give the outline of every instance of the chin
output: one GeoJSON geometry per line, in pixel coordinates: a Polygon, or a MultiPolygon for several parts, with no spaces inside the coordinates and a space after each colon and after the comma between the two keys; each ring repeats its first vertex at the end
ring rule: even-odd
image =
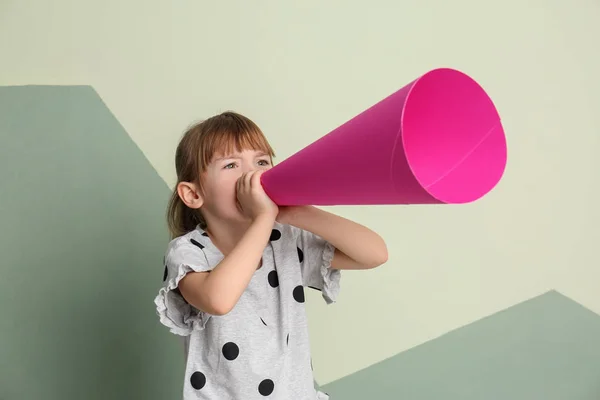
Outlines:
{"type": "Polygon", "coordinates": [[[234,210],[230,210],[226,213],[222,213],[222,219],[231,223],[238,224],[246,224],[250,222],[251,222],[251,218],[247,217],[238,210],[235,208],[234,210]]]}

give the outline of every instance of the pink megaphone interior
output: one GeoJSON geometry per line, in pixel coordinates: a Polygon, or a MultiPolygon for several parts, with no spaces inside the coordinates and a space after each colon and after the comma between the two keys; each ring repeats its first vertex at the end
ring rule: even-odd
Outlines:
{"type": "MultiPolygon", "coordinates": [[[[491,100],[480,86],[469,77],[457,71],[446,69],[432,71],[419,79],[412,88],[407,98],[402,118],[402,133],[401,138],[407,161],[415,177],[423,188],[440,201],[450,203],[462,203],[475,200],[485,194],[497,183],[504,171],[506,160],[506,143],[499,116],[491,100]]],[[[396,151],[403,151],[397,143],[396,151]]]]}

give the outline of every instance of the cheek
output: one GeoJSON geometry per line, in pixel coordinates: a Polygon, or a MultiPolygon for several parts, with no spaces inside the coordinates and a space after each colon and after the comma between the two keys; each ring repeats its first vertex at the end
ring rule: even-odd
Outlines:
{"type": "Polygon", "coordinates": [[[238,177],[236,174],[230,173],[225,173],[218,177],[220,179],[215,180],[212,188],[212,192],[214,196],[218,202],[226,202],[235,199],[236,191],[236,185],[238,177]]]}

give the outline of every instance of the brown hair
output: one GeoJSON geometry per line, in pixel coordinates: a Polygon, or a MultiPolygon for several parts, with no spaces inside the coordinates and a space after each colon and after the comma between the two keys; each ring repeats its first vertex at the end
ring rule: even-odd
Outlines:
{"type": "Polygon", "coordinates": [[[167,207],[167,223],[172,239],[181,236],[195,229],[198,224],[202,229],[206,229],[206,223],[199,210],[191,209],[184,204],[177,192],[177,185],[181,182],[189,182],[196,183],[202,191],[201,176],[215,155],[229,154],[235,148],[239,152],[247,149],[263,151],[270,156],[272,161],[275,154],[260,128],[250,119],[233,111],[227,111],[209,118],[193,125],[185,132],[176,149],[175,162],[177,181],[167,207]]]}

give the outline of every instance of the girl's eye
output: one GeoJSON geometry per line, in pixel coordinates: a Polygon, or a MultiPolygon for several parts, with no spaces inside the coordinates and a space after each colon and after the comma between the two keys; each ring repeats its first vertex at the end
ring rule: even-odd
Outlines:
{"type": "MultiPolygon", "coordinates": [[[[224,166],[223,169],[231,169],[237,166],[236,165],[235,161],[224,166]]],[[[259,163],[262,167],[263,166],[267,166],[271,164],[270,163],[268,160],[259,160],[259,163]],[[261,164],[260,163],[262,163],[264,164],[261,164]]]]}

